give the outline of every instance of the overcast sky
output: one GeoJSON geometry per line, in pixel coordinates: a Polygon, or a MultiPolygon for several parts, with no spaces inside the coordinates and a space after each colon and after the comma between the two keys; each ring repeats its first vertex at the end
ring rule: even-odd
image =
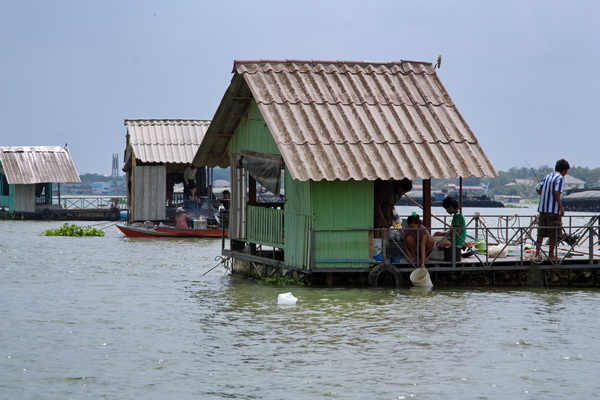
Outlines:
{"type": "Polygon", "coordinates": [[[599,168],[600,90],[600,0],[431,0],[427,1],[383,0],[275,0],[271,1],[185,0],[0,0],[0,146],[63,145],[67,142],[79,173],[111,174],[112,154],[118,153],[121,165],[126,135],[123,119],[180,118],[211,119],[230,81],[234,59],[293,59],[393,61],[411,60],[435,62],[439,53],[444,56],[438,75],[497,170],[519,167],[553,165],[558,158],[566,158],[574,166],[599,168]]]}

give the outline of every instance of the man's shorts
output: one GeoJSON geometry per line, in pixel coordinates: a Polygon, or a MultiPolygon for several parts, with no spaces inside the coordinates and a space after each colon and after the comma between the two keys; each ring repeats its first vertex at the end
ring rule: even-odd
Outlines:
{"type": "Polygon", "coordinates": [[[557,237],[561,235],[562,231],[562,219],[559,214],[549,213],[540,213],[538,223],[538,236],[545,237],[557,237]]]}

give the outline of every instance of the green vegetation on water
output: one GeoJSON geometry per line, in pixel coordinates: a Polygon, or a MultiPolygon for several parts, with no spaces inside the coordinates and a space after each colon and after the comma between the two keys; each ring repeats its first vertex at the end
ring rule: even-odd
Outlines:
{"type": "Polygon", "coordinates": [[[65,223],[62,227],[59,228],[46,230],[42,235],[49,236],[74,236],[78,237],[89,236],[104,236],[105,232],[101,230],[87,226],[79,226],[72,224],[65,223]]]}
{"type": "Polygon", "coordinates": [[[307,282],[304,280],[304,276],[301,277],[284,276],[280,277],[263,277],[257,280],[260,284],[282,286],[306,286],[307,282]]]}

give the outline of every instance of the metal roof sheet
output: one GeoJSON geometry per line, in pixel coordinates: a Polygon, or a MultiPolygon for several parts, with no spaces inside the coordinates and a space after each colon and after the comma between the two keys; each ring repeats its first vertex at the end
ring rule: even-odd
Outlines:
{"type": "Polygon", "coordinates": [[[483,176],[496,177],[497,173],[439,79],[431,63],[405,61],[393,62],[295,61],[235,61],[234,76],[193,163],[224,167],[228,165],[227,144],[250,98],[256,102],[292,177],[301,180],[324,180],[426,178],[483,176]]]}
{"type": "Polygon", "coordinates": [[[79,183],[80,179],[69,152],[66,147],[54,146],[24,146],[22,147],[0,147],[0,161],[8,182],[12,184],[59,183],[79,183]]]}
{"type": "Polygon", "coordinates": [[[591,189],[593,190],[585,190],[577,192],[574,192],[569,194],[564,197],[564,200],[600,200],[600,190],[596,189],[597,190],[591,189]]]}
{"type": "Polygon", "coordinates": [[[124,121],[127,128],[127,138],[128,144],[134,152],[135,158],[143,162],[166,163],[191,163],[210,124],[210,120],[170,119],[139,119],[133,120],[129,119],[124,121]]]}

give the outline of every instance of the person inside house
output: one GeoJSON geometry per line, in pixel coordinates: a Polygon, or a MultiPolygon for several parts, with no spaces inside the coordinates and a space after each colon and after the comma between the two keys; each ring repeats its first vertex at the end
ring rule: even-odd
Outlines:
{"type": "Polygon", "coordinates": [[[230,205],[230,195],[231,195],[229,190],[225,190],[222,192],[221,205],[224,207],[222,208],[226,211],[229,211],[230,205]]]}
{"type": "Polygon", "coordinates": [[[166,179],[166,196],[167,204],[171,205],[173,202],[174,185],[179,184],[183,182],[183,176],[182,172],[178,171],[167,172],[166,179]]]}
{"type": "Polygon", "coordinates": [[[230,205],[231,199],[230,200],[231,195],[229,190],[224,190],[222,193],[222,198],[220,199],[219,210],[220,215],[222,223],[224,228],[228,228],[229,216],[230,205]]]}
{"type": "Polygon", "coordinates": [[[185,229],[190,228],[193,221],[190,216],[184,209],[183,207],[178,207],[176,210],[175,224],[175,228],[181,228],[185,229]]]}
{"type": "Polygon", "coordinates": [[[184,171],[183,175],[184,191],[184,199],[188,199],[195,200],[196,198],[196,193],[197,189],[196,182],[196,177],[197,169],[191,164],[189,164],[184,171]]]}
{"type": "Polygon", "coordinates": [[[419,217],[416,213],[407,218],[407,225],[403,232],[404,244],[406,253],[410,261],[413,262],[420,260],[420,268],[425,268],[425,260],[434,248],[434,240],[429,231],[421,222],[419,217]]]}
{"type": "MultiPolygon", "coordinates": [[[[399,180],[390,180],[386,181],[380,180],[375,181],[374,194],[374,225],[375,229],[388,229],[392,226],[394,226],[395,206],[399,199],[412,189],[412,181],[406,178],[399,180]]],[[[380,237],[380,232],[375,230],[375,237],[380,237]]]]}

